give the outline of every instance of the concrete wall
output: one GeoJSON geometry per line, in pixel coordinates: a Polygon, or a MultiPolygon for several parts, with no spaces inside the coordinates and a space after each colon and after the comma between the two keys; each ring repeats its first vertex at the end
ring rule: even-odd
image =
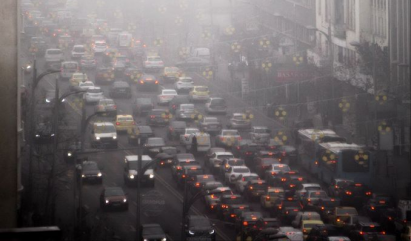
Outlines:
{"type": "Polygon", "coordinates": [[[2,116],[0,119],[0,156],[1,158],[0,165],[0,228],[9,228],[16,227],[17,193],[18,180],[17,149],[17,86],[18,82],[17,77],[17,0],[0,0],[0,29],[1,33],[0,40],[0,104],[0,112],[2,116]]]}

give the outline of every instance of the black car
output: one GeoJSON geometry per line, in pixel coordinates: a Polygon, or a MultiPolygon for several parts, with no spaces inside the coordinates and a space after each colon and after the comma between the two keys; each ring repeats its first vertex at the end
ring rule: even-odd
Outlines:
{"type": "Polygon", "coordinates": [[[220,198],[220,205],[217,206],[216,209],[217,216],[221,219],[228,216],[225,214],[228,212],[228,208],[233,205],[235,205],[246,204],[246,203],[240,194],[233,194],[231,195],[222,195],[220,198]]]}
{"type": "Polygon", "coordinates": [[[372,198],[367,201],[363,208],[364,214],[365,214],[373,220],[378,221],[383,212],[388,209],[394,207],[392,199],[389,195],[385,194],[380,194],[378,195],[374,194],[372,198]]]}
{"type": "Polygon", "coordinates": [[[195,159],[194,155],[190,153],[179,153],[174,158],[171,170],[173,178],[176,179],[179,177],[182,171],[183,166],[190,165],[199,165],[199,164],[195,159]]]}
{"type": "Polygon", "coordinates": [[[170,166],[173,162],[174,159],[179,151],[178,150],[176,147],[169,146],[165,146],[160,148],[160,153],[155,156],[155,160],[157,161],[157,166],[163,167],[166,166],[170,166]]]}
{"type": "Polygon", "coordinates": [[[169,103],[169,111],[174,114],[175,114],[177,109],[179,109],[179,106],[182,104],[191,104],[190,99],[188,95],[176,95],[169,103]]]}
{"type": "Polygon", "coordinates": [[[345,187],[345,191],[341,192],[339,197],[343,206],[354,206],[358,208],[361,208],[370,198],[372,194],[371,189],[367,186],[361,183],[351,183],[346,186],[345,187]]]}
{"type": "Polygon", "coordinates": [[[211,117],[205,116],[199,123],[199,129],[204,132],[211,134],[215,134],[221,132],[222,126],[222,125],[220,121],[217,117],[211,117]]]}
{"type": "MultiPolygon", "coordinates": [[[[43,101],[44,107],[49,109],[54,108],[56,100],[55,98],[56,96],[56,91],[54,90],[46,90],[44,97],[44,103],[43,101]]],[[[64,102],[65,104],[65,99],[61,99],[61,101],[59,107],[60,112],[64,112],[63,111],[65,107],[64,102]]],[[[60,90],[59,94],[59,98],[63,97],[62,96],[62,92],[60,90]]]]}
{"type": "Polygon", "coordinates": [[[109,93],[110,97],[115,98],[131,98],[132,95],[130,86],[127,82],[123,81],[116,81],[114,82],[113,82],[109,90],[109,93]]]}
{"type": "Polygon", "coordinates": [[[137,90],[141,91],[146,90],[148,90],[157,91],[159,87],[159,82],[156,78],[155,76],[151,75],[144,74],[140,79],[137,84],[137,90]]]}
{"type": "Polygon", "coordinates": [[[138,144],[138,138],[140,138],[141,144],[144,144],[148,138],[153,137],[154,137],[154,134],[150,126],[143,126],[139,125],[134,127],[131,132],[128,132],[128,143],[131,145],[137,146],[138,144]]]}
{"type": "Polygon", "coordinates": [[[155,125],[163,126],[168,124],[171,118],[171,115],[168,110],[164,109],[153,109],[148,113],[147,120],[147,124],[151,126],[157,126],[155,125]]]}
{"type": "MultiPolygon", "coordinates": [[[[250,163],[256,155],[257,155],[258,151],[262,149],[262,146],[258,144],[250,142],[248,142],[243,140],[236,146],[235,147],[235,151],[237,154],[236,156],[245,160],[246,163],[250,163]]],[[[234,146],[233,149],[234,151],[234,146]]]]}
{"type": "Polygon", "coordinates": [[[251,201],[254,200],[259,200],[261,195],[264,195],[266,192],[268,188],[267,183],[263,180],[250,180],[246,185],[244,189],[244,194],[243,194],[246,199],[251,201]]]}
{"type": "Polygon", "coordinates": [[[101,184],[103,181],[103,177],[102,173],[98,167],[97,163],[92,161],[85,161],[82,163],[81,170],[81,177],[84,183],[85,182],[96,182],[101,184]]]}
{"type": "Polygon", "coordinates": [[[154,105],[154,104],[151,98],[137,98],[134,102],[132,107],[133,109],[133,115],[138,116],[146,115],[148,113],[153,109],[154,105]]]}
{"type": "Polygon", "coordinates": [[[317,212],[321,215],[321,219],[325,222],[327,222],[328,219],[329,221],[329,215],[332,215],[334,210],[335,210],[335,207],[342,206],[339,204],[341,204],[339,199],[331,198],[321,198],[320,200],[319,198],[318,204],[313,207],[313,211],[317,212]]]}
{"type": "Polygon", "coordinates": [[[98,67],[97,70],[95,78],[95,83],[98,85],[104,84],[108,84],[114,82],[115,78],[114,71],[111,69],[113,68],[103,67],[98,67]]]}
{"type": "Polygon", "coordinates": [[[333,236],[346,236],[346,233],[342,227],[338,227],[334,225],[330,224],[325,224],[321,225],[315,225],[315,226],[311,228],[311,230],[306,239],[306,241],[328,241],[328,237],[333,236]]]}
{"type": "Polygon", "coordinates": [[[189,165],[182,166],[182,170],[180,174],[177,178],[177,183],[179,186],[180,187],[185,187],[185,185],[189,186],[192,180],[192,177],[198,175],[204,174],[204,171],[201,165],[198,164],[194,165],[191,164],[189,165]]]}
{"type": "Polygon", "coordinates": [[[101,207],[104,211],[110,208],[118,208],[125,211],[128,210],[128,201],[127,197],[122,188],[118,187],[107,187],[102,190],[102,191],[100,195],[100,209],[101,207]]]}
{"type": "Polygon", "coordinates": [[[179,140],[180,135],[183,134],[184,134],[186,126],[186,122],[182,121],[171,121],[169,127],[167,131],[167,138],[170,140],[179,140]]]}
{"type": "Polygon", "coordinates": [[[81,147],[81,143],[80,142],[76,142],[70,145],[65,149],[63,153],[63,157],[66,163],[75,163],[77,156],[77,151],[80,151],[81,147]]]}
{"type": "Polygon", "coordinates": [[[240,217],[239,215],[236,219],[235,226],[236,233],[240,232],[243,233],[249,233],[257,230],[257,228],[256,224],[259,219],[263,218],[263,217],[262,213],[258,212],[250,211],[243,211],[240,217]]]}
{"type": "Polygon", "coordinates": [[[193,237],[204,238],[204,240],[210,240],[215,241],[216,239],[216,232],[214,226],[207,217],[201,216],[197,216],[191,215],[186,218],[185,229],[186,240],[195,238],[193,237]]]}
{"type": "Polygon", "coordinates": [[[144,154],[148,155],[153,158],[154,157],[159,153],[160,153],[160,148],[165,146],[165,142],[164,142],[163,138],[159,137],[152,137],[148,138],[146,143],[144,145],[144,154]]]}
{"type": "Polygon", "coordinates": [[[55,136],[54,132],[53,132],[51,123],[49,122],[42,122],[38,124],[37,125],[35,131],[35,139],[34,137],[35,144],[39,145],[40,144],[52,144],[54,140],[55,136]]]}
{"type": "Polygon", "coordinates": [[[157,241],[162,240],[160,241],[166,240],[166,235],[165,233],[159,224],[142,224],[140,230],[140,240],[149,241],[157,241]]]}
{"type": "Polygon", "coordinates": [[[130,67],[125,69],[123,77],[123,80],[129,82],[130,84],[133,83],[138,83],[139,80],[140,82],[140,78],[142,75],[142,71],[138,69],[135,67],[130,67]]]}

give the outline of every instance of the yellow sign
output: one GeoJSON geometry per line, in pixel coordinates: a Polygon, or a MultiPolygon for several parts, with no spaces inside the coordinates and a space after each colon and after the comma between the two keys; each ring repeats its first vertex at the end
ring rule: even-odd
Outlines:
{"type": "Polygon", "coordinates": [[[161,39],[158,39],[154,40],[154,45],[157,46],[161,46],[163,44],[163,40],[161,39]]]}
{"type": "Polygon", "coordinates": [[[296,65],[300,65],[302,62],[303,64],[304,58],[298,54],[296,54],[293,58],[293,60],[296,65]]]}
{"type": "Polygon", "coordinates": [[[241,50],[241,46],[238,42],[234,42],[231,46],[232,52],[233,50],[236,54],[237,53],[241,50]]]}
{"type": "Polygon", "coordinates": [[[391,128],[385,121],[382,121],[378,127],[378,131],[382,134],[387,134],[385,133],[391,132],[392,129],[391,128]]]}
{"type": "Polygon", "coordinates": [[[279,107],[275,112],[275,116],[281,120],[284,120],[286,118],[287,114],[287,113],[283,107],[279,107]]]}
{"type": "Polygon", "coordinates": [[[342,99],[340,103],[339,102],[339,107],[343,112],[347,112],[348,111],[350,107],[350,103],[345,99],[342,99]]]}
{"type": "Polygon", "coordinates": [[[210,68],[206,68],[203,72],[204,73],[202,73],[204,77],[208,79],[212,78],[213,74],[213,72],[210,68]]]}
{"type": "Polygon", "coordinates": [[[271,62],[269,62],[268,60],[262,63],[262,67],[265,71],[269,71],[270,70],[272,66],[271,62]]]}
{"type": "Polygon", "coordinates": [[[259,42],[260,46],[264,47],[262,48],[266,48],[270,45],[270,41],[265,37],[263,37],[259,42]]]}
{"type": "Polygon", "coordinates": [[[282,131],[278,131],[277,135],[274,137],[274,141],[277,141],[275,142],[282,144],[280,145],[284,145],[288,140],[288,137],[284,134],[286,133],[282,131]]]}
{"type": "Polygon", "coordinates": [[[233,35],[235,31],[235,28],[231,26],[229,28],[228,26],[225,30],[226,34],[231,35],[233,35]]]}
{"type": "Polygon", "coordinates": [[[388,99],[387,95],[383,93],[380,93],[375,96],[375,100],[381,105],[383,105],[388,99]]]}
{"type": "Polygon", "coordinates": [[[178,25],[181,25],[183,21],[184,20],[180,17],[178,15],[175,19],[175,23],[178,25]]]}

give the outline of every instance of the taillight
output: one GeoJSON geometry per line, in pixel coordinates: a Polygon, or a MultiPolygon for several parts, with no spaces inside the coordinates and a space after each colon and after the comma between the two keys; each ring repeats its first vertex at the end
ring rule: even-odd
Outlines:
{"type": "Polygon", "coordinates": [[[156,79],[155,84],[158,84],[160,82],[157,80],[156,79]]]}
{"type": "Polygon", "coordinates": [[[238,137],[237,140],[240,141],[242,140],[242,137],[238,137]]]}
{"type": "Polygon", "coordinates": [[[235,214],[231,214],[230,216],[231,218],[235,218],[237,216],[235,214]]]}
{"type": "Polygon", "coordinates": [[[185,178],[187,176],[183,174],[182,177],[183,178],[185,178]]]}
{"type": "Polygon", "coordinates": [[[112,107],[115,109],[117,109],[117,106],[115,105],[112,107]]]}
{"type": "Polygon", "coordinates": [[[244,221],[243,224],[244,226],[248,226],[248,222],[246,221],[244,221]]]}
{"type": "Polygon", "coordinates": [[[151,115],[150,118],[153,119],[156,117],[153,115],[151,115]]]}
{"type": "Polygon", "coordinates": [[[269,201],[270,199],[270,197],[268,196],[266,196],[266,200],[269,201]]]}
{"type": "Polygon", "coordinates": [[[172,108],[175,109],[176,109],[176,105],[172,105],[172,108]]]}
{"type": "Polygon", "coordinates": [[[144,81],[142,80],[139,81],[141,82],[139,83],[144,84],[144,81]]]}
{"type": "Polygon", "coordinates": [[[196,187],[200,187],[200,183],[197,182],[195,185],[196,187]]]}
{"type": "Polygon", "coordinates": [[[352,192],[348,191],[344,192],[347,194],[345,195],[352,195],[352,192]]]}
{"type": "Polygon", "coordinates": [[[120,122],[116,122],[116,125],[120,125],[120,122]]]}
{"type": "Polygon", "coordinates": [[[225,138],[224,137],[220,137],[220,140],[223,141],[224,141],[225,138]]]}
{"type": "Polygon", "coordinates": [[[373,193],[369,192],[364,193],[368,196],[369,196],[373,193]]]}

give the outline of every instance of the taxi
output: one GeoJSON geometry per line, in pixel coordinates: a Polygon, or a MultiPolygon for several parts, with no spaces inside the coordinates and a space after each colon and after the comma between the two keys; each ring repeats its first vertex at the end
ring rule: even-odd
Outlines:
{"type": "Polygon", "coordinates": [[[90,81],[89,80],[87,76],[87,74],[78,72],[77,73],[73,73],[72,76],[69,81],[70,81],[70,86],[71,88],[75,88],[78,87],[80,82],[90,81]]]}
{"type": "Polygon", "coordinates": [[[263,195],[260,197],[260,201],[261,207],[266,209],[274,207],[276,200],[284,197],[285,193],[284,189],[280,187],[276,187],[272,188],[270,186],[267,190],[265,195],[263,195]]]}
{"type": "Polygon", "coordinates": [[[317,225],[322,225],[324,224],[323,221],[319,220],[303,220],[301,226],[302,231],[304,236],[304,240],[305,240],[313,227],[317,225]]]}
{"type": "Polygon", "coordinates": [[[117,132],[124,131],[128,132],[128,133],[132,132],[135,126],[135,122],[132,115],[117,115],[115,124],[117,132]]]}
{"type": "Polygon", "coordinates": [[[209,88],[206,86],[193,86],[192,92],[191,90],[189,93],[190,99],[194,101],[197,100],[208,100],[210,97],[209,92],[209,88]]]}
{"type": "Polygon", "coordinates": [[[174,81],[181,77],[183,73],[179,68],[175,67],[165,67],[161,76],[164,80],[174,81]]]}

